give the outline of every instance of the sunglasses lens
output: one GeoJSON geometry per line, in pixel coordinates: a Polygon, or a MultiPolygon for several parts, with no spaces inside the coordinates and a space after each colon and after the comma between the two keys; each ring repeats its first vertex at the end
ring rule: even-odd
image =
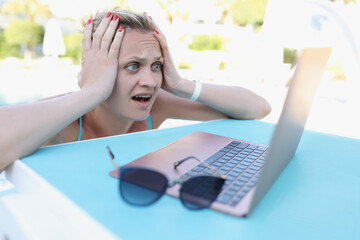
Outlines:
{"type": "Polygon", "coordinates": [[[163,175],[157,172],[150,170],[145,169],[129,168],[120,168],[120,192],[124,200],[128,203],[139,206],[146,206],[151,204],[158,200],[164,193],[167,187],[167,178],[163,175]]]}
{"type": "Polygon", "coordinates": [[[185,207],[195,210],[199,209],[208,208],[214,200],[215,201],[221,190],[225,180],[217,177],[205,176],[195,177],[190,179],[183,183],[182,187],[180,191],[180,197],[185,207]]]}

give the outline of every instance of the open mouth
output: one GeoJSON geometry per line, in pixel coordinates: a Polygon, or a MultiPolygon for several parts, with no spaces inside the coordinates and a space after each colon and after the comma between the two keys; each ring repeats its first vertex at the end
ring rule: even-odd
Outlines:
{"type": "Polygon", "coordinates": [[[150,101],[150,100],[152,96],[153,95],[135,95],[137,96],[133,96],[132,98],[134,101],[143,102],[143,103],[146,102],[150,101]]]}

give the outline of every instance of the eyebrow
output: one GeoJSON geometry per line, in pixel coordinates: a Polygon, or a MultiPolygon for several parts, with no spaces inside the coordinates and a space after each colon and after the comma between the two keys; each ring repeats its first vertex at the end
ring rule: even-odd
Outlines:
{"type": "MultiPolygon", "coordinates": [[[[133,60],[140,62],[145,62],[146,60],[146,58],[136,57],[138,56],[133,56],[125,60],[128,62],[131,61],[135,61],[133,60]]],[[[152,60],[157,61],[161,60],[164,58],[161,56],[157,56],[159,57],[156,57],[152,60]]]]}

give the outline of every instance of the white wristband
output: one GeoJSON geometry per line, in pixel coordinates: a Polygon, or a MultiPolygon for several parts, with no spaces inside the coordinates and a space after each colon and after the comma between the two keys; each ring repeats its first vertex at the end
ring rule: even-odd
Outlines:
{"type": "Polygon", "coordinates": [[[195,88],[195,89],[192,96],[191,95],[190,100],[195,101],[197,100],[200,95],[202,86],[202,83],[199,81],[193,81],[196,83],[195,88]]]}

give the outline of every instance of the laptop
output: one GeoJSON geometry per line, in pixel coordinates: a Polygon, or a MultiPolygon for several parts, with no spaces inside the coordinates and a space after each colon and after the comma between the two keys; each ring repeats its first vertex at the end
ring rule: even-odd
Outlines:
{"type": "MultiPolygon", "coordinates": [[[[292,158],[296,151],[318,86],[330,54],[332,48],[304,48],[298,55],[296,69],[291,81],[280,118],[274,132],[269,146],[199,131],[191,133],[175,141],[160,149],[139,158],[129,163],[125,167],[146,167],[162,172],[169,178],[181,178],[186,179],[198,175],[211,174],[213,172],[197,161],[187,161],[174,170],[173,162],[189,157],[193,157],[205,162],[221,173],[226,175],[226,180],[221,192],[210,208],[223,213],[238,217],[246,217],[250,214],[292,158]]],[[[168,188],[166,193],[171,196],[178,197],[181,185],[177,184],[168,188]]],[[[116,176],[117,172],[113,171],[111,175],[116,176]]]]}

